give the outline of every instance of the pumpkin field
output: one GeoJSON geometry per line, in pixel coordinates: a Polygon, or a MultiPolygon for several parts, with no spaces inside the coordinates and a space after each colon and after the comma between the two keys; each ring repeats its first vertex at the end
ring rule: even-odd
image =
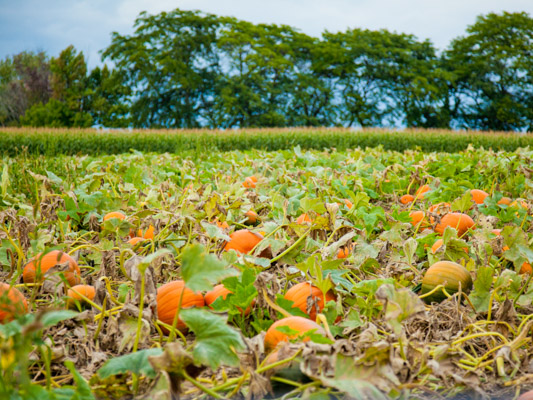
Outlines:
{"type": "Polygon", "coordinates": [[[259,399],[263,398],[344,399],[524,399],[533,386],[533,150],[526,146],[510,152],[471,146],[458,152],[432,152],[414,148],[399,152],[382,148],[306,149],[298,146],[272,151],[255,149],[218,152],[207,146],[199,151],[153,153],[134,150],[116,155],[39,155],[22,150],[3,156],[0,181],[0,399],[259,399]]]}

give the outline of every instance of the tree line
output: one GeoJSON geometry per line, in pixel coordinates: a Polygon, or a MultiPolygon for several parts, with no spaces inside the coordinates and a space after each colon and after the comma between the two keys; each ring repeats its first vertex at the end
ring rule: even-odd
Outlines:
{"type": "Polygon", "coordinates": [[[413,35],[355,28],[336,33],[324,32],[320,38],[312,37],[286,25],[254,24],[228,17],[178,9],[154,15],[141,13],[135,22],[133,35],[113,33],[110,46],[102,51],[103,65],[89,71],[83,54],[70,45],[56,57],[49,58],[45,53],[23,52],[0,61],[0,125],[13,126],[175,128],[225,128],[325,126],[374,127],[404,126],[409,127],[533,131],[533,19],[525,12],[482,15],[440,53],[429,40],[420,41],[413,35]]]}

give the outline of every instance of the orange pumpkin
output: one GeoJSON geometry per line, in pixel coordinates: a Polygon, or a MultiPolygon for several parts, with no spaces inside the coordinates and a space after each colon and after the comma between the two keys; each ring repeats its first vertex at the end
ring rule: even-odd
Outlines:
{"type": "MultiPolygon", "coordinates": [[[[186,287],[183,280],[175,280],[167,283],[158,288],[156,297],[157,305],[158,319],[163,322],[169,325],[172,325],[175,316],[178,311],[179,302],[183,291],[183,296],[180,309],[184,309],[194,307],[202,307],[205,305],[204,298],[200,293],[196,293],[186,287]]],[[[176,326],[178,330],[183,331],[187,328],[184,322],[179,319],[176,326]]],[[[162,330],[168,333],[166,329],[162,330]]]]}
{"type": "Polygon", "coordinates": [[[23,279],[24,283],[34,283],[36,279],[36,275],[38,272],[41,280],[42,280],[45,273],[51,268],[58,264],[69,263],[69,270],[63,272],[64,275],[70,286],[74,286],[80,282],[80,269],[76,261],[70,256],[68,254],[58,250],[53,250],[44,255],[41,252],[31,259],[25,266],[23,272],[23,279]]]}
{"type": "Polygon", "coordinates": [[[348,257],[353,249],[353,245],[349,245],[339,249],[337,254],[337,258],[339,259],[343,259],[348,257]]]}
{"type": "Polygon", "coordinates": [[[154,238],[154,233],[155,229],[153,225],[150,224],[146,231],[143,233],[141,229],[138,230],[137,235],[138,237],[142,237],[145,239],[153,240],[154,238]]]}
{"type": "Polygon", "coordinates": [[[426,184],[422,186],[416,191],[415,196],[416,197],[420,199],[422,199],[424,198],[424,194],[431,190],[430,189],[429,185],[426,184]]]}
{"type": "Polygon", "coordinates": [[[488,193],[482,190],[476,189],[474,189],[470,191],[472,196],[473,201],[478,204],[483,204],[486,197],[490,196],[489,195],[488,193]]]}
{"type": "Polygon", "coordinates": [[[320,289],[306,282],[302,282],[291,287],[284,296],[284,298],[293,302],[293,308],[298,308],[309,316],[313,320],[315,320],[317,312],[316,308],[317,306],[320,313],[323,309],[326,302],[335,301],[335,295],[330,291],[324,296],[320,289]],[[307,306],[309,297],[312,297],[313,308],[308,313],[307,306]]]}
{"type": "Polygon", "coordinates": [[[313,222],[311,218],[306,213],[302,213],[297,219],[296,222],[299,224],[311,223],[313,222]]]}
{"type": "Polygon", "coordinates": [[[428,210],[430,213],[434,213],[439,214],[445,209],[449,208],[451,206],[450,203],[442,202],[441,203],[435,204],[429,207],[428,210]]]}
{"type": "Polygon", "coordinates": [[[524,262],[521,267],[519,274],[526,274],[526,273],[530,275],[533,274],[533,270],[532,266],[528,262],[524,262]]]}
{"type": "Polygon", "coordinates": [[[456,229],[459,237],[463,236],[469,229],[474,229],[475,224],[471,217],[466,214],[460,213],[447,213],[436,226],[434,231],[442,235],[446,227],[451,227],[456,229]]]}
{"type": "Polygon", "coordinates": [[[509,206],[509,207],[514,208],[522,208],[527,210],[529,208],[527,203],[526,202],[522,200],[523,201],[514,200],[509,206]]]}
{"type": "Polygon", "coordinates": [[[94,287],[90,285],[76,285],[72,287],[67,291],[67,300],[66,305],[70,308],[74,308],[77,300],[80,303],[86,303],[86,301],[81,295],[85,296],[87,298],[92,301],[94,300],[96,292],[94,287]]]}
{"type": "Polygon", "coordinates": [[[533,400],[533,390],[532,390],[525,392],[520,395],[517,400],[533,400]]]}
{"type": "Polygon", "coordinates": [[[233,232],[230,236],[230,241],[225,244],[224,250],[228,251],[232,249],[236,250],[237,252],[246,254],[250,252],[263,238],[263,236],[257,233],[252,232],[246,229],[233,232]]]}
{"type": "Polygon", "coordinates": [[[348,209],[351,209],[353,207],[353,203],[349,200],[348,199],[344,199],[344,202],[348,209]]]}
{"type": "Polygon", "coordinates": [[[499,205],[510,205],[512,201],[512,199],[508,197],[503,197],[496,203],[499,205]]]}
{"type": "Polygon", "coordinates": [[[142,237],[134,237],[129,240],[126,242],[133,246],[137,245],[136,244],[145,240],[148,240],[142,237]]]}
{"type": "MultiPolygon", "coordinates": [[[[226,300],[227,295],[233,292],[225,288],[223,284],[219,284],[214,287],[212,291],[206,293],[204,297],[205,304],[211,308],[211,304],[215,302],[217,298],[221,297],[226,300]]],[[[255,303],[255,298],[251,305],[245,310],[244,314],[249,315],[251,308],[255,303]]],[[[237,307],[241,312],[242,314],[242,309],[237,307]]]]}
{"type": "Polygon", "coordinates": [[[256,186],[256,182],[255,184],[254,180],[249,177],[248,177],[243,181],[242,186],[246,188],[255,188],[256,186]]]}
{"type": "Polygon", "coordinates": [[[126,219],[126,215],[120,211],[115,211],[113,212],[108,213],[103,217],[103,221],[106,221],[115,218],[121,220],[122,220],[126,219]]]}
{"type": "Polygon", "coordinates": [[[410,213],[411,220],[411,224],[415,227],[419,226],[420,229],[427,227],[428,225],[427,221],[423,218],[425,218],[425,213],[422,211],[415,211],[410,213]]]}
{"type": "MultiPolygon", "coordinates": [[[[325,335],[325,330],[312,320],[306,318],[295,316],[291,316],[277,321],[273,324],[270,327],[267,331],[264,340],[264,345],[266,350],[270,350],[276,347],[280,342],[287,341],[290,339],[294,339],[312,330],[317,334],[325,335]],[[286,326],[293,330],[298,331],[298,333],[294,335],[287,335],[276,329],[283,326],[286,326]]],[[[310,337],[306,337],[303,341],[308,341],[310,337]]]]}
{"type": "Polygon", "coordinates": [[[434,255],[443,244],[443,239],[438,239],[433,245],[431,249],[431,250],[434,255]]]}
{"type": "Polygon", "coordinates": [[[257,183],[258,182],[258,178],[253,175],[249,177],[254,183],[257,183]]]}
{"type": "Polygon", "coordinates": [[[227,222],[226,221],[220,222],[217,217],[214,221],[219,228],[224,229],[229,229],[229,226],[227,222]]]}
{"type": "Polygon", "coordinates": [[[404,195],[400,198],[400,202],[403,204],[408,204],[414,201],[415,197],[413,195],[407,194],[405,195],[404,195]]]}
{"type": "Polygon", "coordinates": [[[256,211],[250,210],[246,212],[245,215],[247,218],[248,219],[244,222],[249,225],[254,225],[257,223],[259,215],[255,212],[256,211]]]}
{"type": "Polygon", "coordinates": [[[19,315],[27,313],[28,309],[27,302],[23,294],[17,289],[5,283],[0,283],[0,323],[8,322],[14,319],[15,315],[19,315]]]}

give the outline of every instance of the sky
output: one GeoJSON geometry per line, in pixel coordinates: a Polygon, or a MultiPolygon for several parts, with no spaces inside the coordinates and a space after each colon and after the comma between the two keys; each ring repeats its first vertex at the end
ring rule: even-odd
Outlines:
{"type": "Polygon", "coordinates": [[[230,16],[256,23],[270,23],[290,25],[312,36],[318,36],[326,30],[333,32],[343,31],[349,28],[359,28],[375,30],[386,29],[393,32],[414,34],[421,40],[430,39],[439,50],[445,49],[452,39],[465,34],[467,26],[475,23],[476,17],[481,14],[506,11],[513,12],[525,11],[533,16],[533,0],[173,0],[0,0],[0,59],[25,51],[44,51],[51,56],[56,56],[65,48],[71,44],[84,53],[90,68],[101,64],[100,51],[111,44],[111,33],[115,31],[123,35],[132,33],[134,20],[142,10],[154,14],[175,9],[198,10],[219,15],[230,16]]]}

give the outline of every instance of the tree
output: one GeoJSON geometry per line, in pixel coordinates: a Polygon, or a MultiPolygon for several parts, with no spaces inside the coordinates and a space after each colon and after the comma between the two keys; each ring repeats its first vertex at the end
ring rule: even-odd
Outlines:
{"type": "Polygon", "coordinates": [[[331,61],[332,73],[338,78],[337,89],[340,100],[341,118],[348,126],[364,126],[397,125],[399,121],[408,126],[421,126],[428,127],[441,126],[447,123],[440,120],[439,111],[442,100],[443,87],[439,86],[439,77],[437,71],[437,58],[433,47],[429,41],[419,42],[411,35],[391,33],[385,30],[376,31],[354,29],[334,34],[325,32],[324,39],[333,49],[331,61]]]}
{"type": "Polygon", "coordinates": [[[129,111],[131,124],[136,127],[169,128],[192,128],[201,126],[202,122],[210,112],[210,108],[216,96],[214,90],[219,75],[216,48],[217,32],[220,26],[219,20],[216,16],[193,11],[176,10],[168,13],[162,12],[154,17],[142,12],[135,22],[136,32],[130,36],[123,36],[113,32],[112,43],[103,53],[103,57],[114,62],[119,73],[124,79],[124,84],[131,89],[131,94],[125,94],[121,96],[122,101],[130,105],[129,111]]]}
{"type": "Polygon", "coordinates": [[[455,39],[443,57],[445,65],[452,76],[449,82],[451,103],[455,125],[461,128],[492,130],[533,130],[533,20],[526,12],[516,13],[504,12],[500,15],[493,13],[478,17],[475,23],[467,28],[467,35],[455,39]]]}
{"type": "Polygon", "coordinates": [[[88,113],[86,101],[87,66],[82,52],[77,53],[74,47],[71,45],[61,52],[58,58],[52,58],[50,64],[51,76],[52,100],[47,103],[41,102],[30,107],[21,119],[21,124],[32,126],[77,127],[88,127],[92,126],[93,122],[92,116],[88,113]]]}
{"type": "Polygon", "coordinates": [[[101,126],[118,128],[121,127],[127,127],[129,122],[128,113],[128,105],[121,100],[125,98],[131,94],[131,90],[127,86],[123,84],[123,78],[118,70],[109,70],[105,64],[102,68],[98,67],[94,68],[90,73],[87,79],[87,85],[86,94],[84,102],[87,106],[87,110],[91,114],[94,124],[101,126]]]}
{"type": "Polygon", "coordinates": [[[0,61],[0,125],[18,125],[21,118],[29,107],[41,102],[44,103],[48,101],[51,95],[51,89],[49,81],[50,73],[50,67],[48,59],[44,52],[35,53],[31,52],[23,52],[0,61]]]}

